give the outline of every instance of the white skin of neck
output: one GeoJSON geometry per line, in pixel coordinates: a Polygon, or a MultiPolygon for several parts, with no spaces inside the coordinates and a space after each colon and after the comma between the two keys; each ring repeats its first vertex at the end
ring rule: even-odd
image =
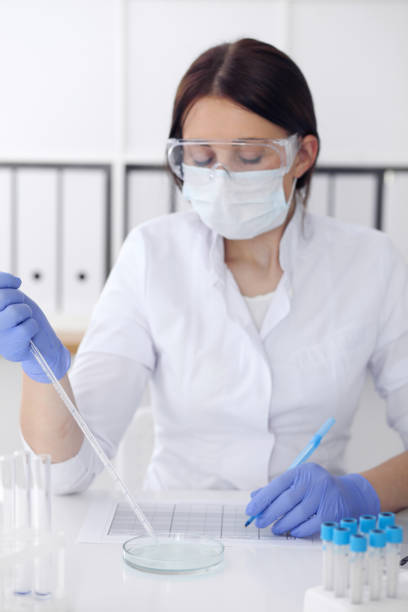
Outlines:
{"type": "MultiPolygon", "coordinates": [[[[284,138],[290,135],[286,130],[235,103],[229,99],[213,96],[208,96],[200,99],[191,107],[183,123],[183,139],[202,139],[229,140],[243,138],[284,138]]],[[[282,275],[279,259],[279,244],[285,229],[293,213],[295,200],[293,196],[292,205],[285,223],[279,227],[250,239],[238,240],[224,239],[226,264],[230,269],[243,295],[252,296],[268,293],[275,289],[282,275]]],[[[302,140],[298,153],[290,170],[283,178],[283,184],[286,200],[288,200],[295,177],[299,178],[313,165],[318,149],[317,137],[308,134],[302,140]]]]}

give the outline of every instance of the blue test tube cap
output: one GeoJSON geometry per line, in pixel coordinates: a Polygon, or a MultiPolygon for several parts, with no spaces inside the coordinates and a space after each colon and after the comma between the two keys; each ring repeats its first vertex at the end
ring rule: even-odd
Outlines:
{"type": "Polygon", "coordinates": [[[359,534],[352,534],[350,537],[350,550],[353,552],[365,552],[367,549],[367,541],[366,536],[359,534]]]}
{"type": "Polygon", "coordinates": [[[321,540],[326,541],[332,541],[333,539],[333,531],[336,526],[337,528],[337,523],[335,522],[323,522],[321,525],[321,529],[320,534],[321,540]]]}
{"type": "Polygon", "coordinates": [[[374,529],[370,531],[369,536],[369,543],[371,547],[376,548],[381,548],[385,547],[386,543],[386,534],[384,530],[380,529],[374,529]]]}
{"type": "Polygon", "coordinates": [[[376,527],[376,516],[374,515],[362,515],[359,519],[359,528],[360,532],[364,533],[368,533],[376,527]]]}
{"type": "Polygon", "coordinates": [[[394,543],[401,543],[403,540],[403,530],[400,526],[396,525],[389,525],[385,528],[386,538],[387,542],[394,543]]]}
{"type": "Polygon", "coordinates": [[[356,518],[345,518],[340,520],[340,526],[349,529],[350,533],[352,534],[356,534],[358,530],[358,522],[356,518]]]}
{"type": "Polygon", "coordinates": [[[333,530],[333,540],[334,544],[339,545],[348,545],[350,541],[350,532],[347,528],[341,527],[335,527],[333,530]]]}
{"type": "Polygon", "coordinates": [[[381,529],[386,529],[387,526],[391,526],[395,524],[395,517],[394,513],[390,512],[380,512],[378,516],[378,527],[381,529]]]}

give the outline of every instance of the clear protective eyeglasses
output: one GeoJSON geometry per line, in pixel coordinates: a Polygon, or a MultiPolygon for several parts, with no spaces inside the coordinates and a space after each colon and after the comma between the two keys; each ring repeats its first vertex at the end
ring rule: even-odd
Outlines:
{"type": "MultiPolygon", "coordinates": [[[[249,138],[233,140],[172,139],[167,140],[167,157],[170,169],[180,180],[184,182],[186,172],[191,168],[216,170],[221,168],[229,173],[245,172],[263,170],[280,170],[282,175],[286,174],[292,165],[298,150],[299,137],[296,133],[286,138],[278,139],[267,139],[249,138]]],[[[208,180],[211,180],[211,173],[208,173],[208,180]]]]}

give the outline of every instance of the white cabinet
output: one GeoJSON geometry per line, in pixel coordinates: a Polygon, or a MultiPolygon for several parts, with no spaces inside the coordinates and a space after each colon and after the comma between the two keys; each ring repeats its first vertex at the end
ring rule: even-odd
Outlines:
{"type": "Polygon", "coordinates": [[[4,213],[4,222],[0,226],[0,269],[10,270],[15,259],[15,272],[23,281],[22,289],[54,320],[68,328],[75,327],[75,316],[82,322],[87,319],[100,294],[110,265],[109,256],[109,169],[104,167],[43,167],[35,165],[31,167],[19,167],[15,168],[15,193],[12,189],[12,176],[9,170],[0,169],[0,200],[4,213]]]}
{"type": "Polygon", "coordinates": [[[8,168],[0,168],[0,271],[13,273],[12,264],[12,170],[8,168]]]}
{"type": "Polygon", "coordinates": [[[57,173],[56,169],[34,168],[16,170],[16,273],[23,281],[22,289],[48,313],[56,311],[57,265],[57,239],[58,235],[57,214],[57,173]]]}
{"type": "Polygon", "coordinates": [[[384,229],[390,236],[397,247],[403,255],[408,263],[408,171],[404,172],[390,172],[385,175],[385,196],[384,219],[384,229]]]}
{"type": "Polygon", "coordinates": [[[145,221],[157,216],[171,212],[172,208],[172,180],[169,174],[165,170],[160,168],[144,169],[135,169],[129,168],[127,174],[127,210],[126,229],[127,231],[133,227],[145,221]]]}
{"type": "Polygon", "coordinates": [[[334,177],[333,196],[333,213],[335,217],[345,222],[365,225],[371,227],[375,227],[375,209],[376,179],[375,175],[357,174],[347,174],[339,173],[334,177]]]}
{"type": "Polygon", "coordinates": [[[316,172],[312,175],[311,186],[307,203],[307,209],[312,213],[322,215],[330,214],[330,179],[328,175],[316,172]]]}
{"type": "Polygon", "coordinates": [[[107,265],[106,253],[108,248],[107,229],[106,189],[107,185],[106,173],[103,169],[66,169],[61,172],[61,189],[62,211],[61,224],[62,242],[60,246],[61,254],[61,301],[58,308],[69,316],[79,315],[84,316],[89,315],[100,294],[104,283],[107,265]]]}

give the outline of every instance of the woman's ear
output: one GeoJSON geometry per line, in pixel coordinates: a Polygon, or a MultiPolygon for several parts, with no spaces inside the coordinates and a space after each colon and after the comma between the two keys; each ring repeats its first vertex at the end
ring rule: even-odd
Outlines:
{"type": "Polygon", "coordinates": [[[293,170],[294,176],[299,179],[304,173],[312,167],[316,159],[318,152],[318,140],[316,136],[312,135],[307,135],[301,140],[300,148],[297,154],[293,170]]]}

